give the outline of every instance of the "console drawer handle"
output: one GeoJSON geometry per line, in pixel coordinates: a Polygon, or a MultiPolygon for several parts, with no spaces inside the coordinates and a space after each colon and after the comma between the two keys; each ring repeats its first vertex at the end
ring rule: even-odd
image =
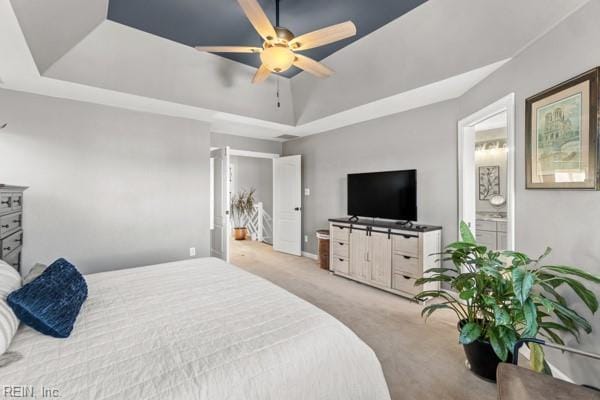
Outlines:
{"type": "Polygon", "coordinates": [[[403,254],[403,258],[408,259],[410,259],[412,257],[404,255],[403,254]]]}
{"type": "Polygon", "coordinates": [[[1,225],[0,227],[3,228],[7,228],[11,225],[6,224],[8,225],[1,225]]]}
{"type": "Polygon", "coordinates": [[[8,251],[12,250],[11,249],[11,247],[6,247],[4,248],[3,249],[3,250],[8,251]]]}
{"type": "Polygon", "coordinates": [[[411,279],[409,276],[403,275],[403,278],[407,280],[411,279]]]}
{"type": "Polygon", "coordinates": [[[338,242],[341,247],[342,245],[343,247],[344,243],[340,242],[338,242]]]}
{"type": "Polygon", "coordinates": [[[342,262],[344,261],[344,259],[340,258],[337,259],[342,262]]]}
{"type": "Polygon", "coordinates": [[[10,204],[10,199],[7,199],[9,200],[1,201],[0,204],[5,205],[3,204],[8,205],[10,204]]]}

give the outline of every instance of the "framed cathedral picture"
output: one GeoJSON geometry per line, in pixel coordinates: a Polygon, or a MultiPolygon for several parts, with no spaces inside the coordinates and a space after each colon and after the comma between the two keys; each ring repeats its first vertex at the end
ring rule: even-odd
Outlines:
{"type": "Polygon", "coordinates": [[[596,190],[600,189],[598,178],[598,133],[600,115],[599,110],[599,88],[600,68],[596,68],[572,79],[531,97],[526,100],[526,189],[581,189],[596,190]]]}

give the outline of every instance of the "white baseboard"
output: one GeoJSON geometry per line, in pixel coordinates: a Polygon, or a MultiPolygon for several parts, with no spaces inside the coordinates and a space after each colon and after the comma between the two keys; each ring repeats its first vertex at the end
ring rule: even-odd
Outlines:
{"type": "Polygon", "coordinates": [[[308,252],[302,251],[302,253],[301,253],[303,257],[309,258],[314,260],[318,260],[318,256],[314,254],[308,252]]]}
{"type": "MultiPolygon", "coordinates": [[[[548,364],[554,377],[571,383],[574,383],[574,381],[564,373],[552,364],[547,361],[546,361],[548,364]]],[[[523,356],[528,360],[530,360],[530,351],[528,347],[525,346],[521,347],[521,348],[519,353],[523,356]]]]}

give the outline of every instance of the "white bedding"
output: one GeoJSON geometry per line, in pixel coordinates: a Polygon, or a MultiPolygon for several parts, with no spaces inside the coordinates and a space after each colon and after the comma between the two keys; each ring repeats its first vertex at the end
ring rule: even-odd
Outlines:
{"type": "Polygon", "coordinates": [[[372,350],[344,325],[321,310],[263,279],[212,257],[96,274],[86,275],[90,294],[68,339],[55,339],[41,334],[22,324],[9,349],[23,354],[23,359],[0,370],[0,385],[31,385],[38,398],[43,388],[58,389],[61,399],[275,399],[279,400],[308,399],[373,400],[390,399],[380,364],[372,350]]]}

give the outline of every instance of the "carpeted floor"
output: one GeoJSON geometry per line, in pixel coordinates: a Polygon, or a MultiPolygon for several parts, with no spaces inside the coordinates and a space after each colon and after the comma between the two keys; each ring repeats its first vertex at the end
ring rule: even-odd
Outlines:
{"type": "Polygon", "coordinates": [[[394,295],[336,276],[318,268],[316,261],[302,257],[297,257],[274,252],[270,246],[258,242],[246,241],[232,241],[231,262],[248,271],[265,278],[313,304],[332,315],[350,328],[375,351],[382,365],[391,395],[394,400],[404,399],[427,400],[431,399],[484,400],[496,398],[496,386],[472,375],[464,366],[464,354],[462,348],[457,342],[456,318],[449,314],[434,316],[425,323],[420,314],[421,306],[394,295]]]}

